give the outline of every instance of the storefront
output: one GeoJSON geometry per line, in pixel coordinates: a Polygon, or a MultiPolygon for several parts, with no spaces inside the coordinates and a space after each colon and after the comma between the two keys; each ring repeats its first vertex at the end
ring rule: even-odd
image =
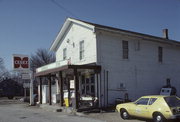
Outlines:
{"type": "Polygon", "coordinates": [[[52,95],[51,91],[52,80],[56,79],[58,82],[57,86],[59,90],[60,99],[60,103],[58,103],[62,106],[72,107],[75,109],[81,109],[89,107],[98,107],[99,101],[98,103],[99,95],[99,90],[98,92],[99,86],[99,79],[100,75],[99,74],[101,70],[101,66],[95,65],[66,65],[59,67],[55,68],[47,69],[37,72],[35,76],[39,78],[40,86],[40,99],[39,101],[42,105],[42,81],[43,77],[44,77],[48,78],[49,98],[49,105],[52,105],[52,95]]]}

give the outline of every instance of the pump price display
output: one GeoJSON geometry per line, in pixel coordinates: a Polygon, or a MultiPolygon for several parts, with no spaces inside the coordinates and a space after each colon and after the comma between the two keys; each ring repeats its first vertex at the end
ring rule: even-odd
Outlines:
{"type": "Polygon", "coordinates": [[[13,56],[13,69],[16,70],[29,70],[29,57],[27,55],[23,55],[15,54],[13,56]]]}

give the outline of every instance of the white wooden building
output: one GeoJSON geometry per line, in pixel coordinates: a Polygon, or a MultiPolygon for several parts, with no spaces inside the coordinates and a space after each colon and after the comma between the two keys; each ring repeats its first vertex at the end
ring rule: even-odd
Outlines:
{"type": "Polygon", "coordinates": [[[171,84],[176,87],[178,96],[180,93],[180,63],[180,42],[168,39],[166,32],[163,38],[124,30],[100,25],[71,18],[67,18],[65,22],[50,48],[50,50],[56,52],[56,62],[42,67],[38,68],[36,74],[37,77],[45,77],[55,75],[58,80],[57,86],[60,90],[61,98],[63,100],[63,92],[65,89],[69,89],[69,93],[74,90],[75,94],[75,103],[74,101],[75,108],[79,108],[79,103],[81,96],[92,96],[98,98],[98,107],[106,107],[115,104],[116,98],[124,98],[125,94],[128,94],[130,100],[134,100],[143,95],[148,95],[159,94],[161,87],[165,85],[167,77],[171,79],[171,84]]]}

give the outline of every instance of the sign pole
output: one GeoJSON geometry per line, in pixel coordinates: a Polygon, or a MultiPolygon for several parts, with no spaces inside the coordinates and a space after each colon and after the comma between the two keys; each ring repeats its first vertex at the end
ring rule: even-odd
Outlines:
{"type": "MultiPolygon", "coordinates": [[[[30,71],[30,64],[29,57],[28,55],[14,54],[13,55],[13,61],[12,59],[13,65],[13,69],[14,71],[18,71],[24,74],[22,74],[22,79],[24,79],[24,82],[25,80],[26,79],[30,79],[30,101],[30,105],[34,105],[34,99],[33,88],[34,76],[33,72],[30,71]],[[30,78],[28,77],[30,76],[30,78]],[[29,76],[28,75],[29,73],[29,76]]],[[[24,93],[26,97],[26,87],[28,86],[25,86],[25,81],[24,83],[25,93],[24,93]]]]}
{"type": "Polygon", "coordinates": [[[33,72],[30,72],[30,104],[31,106],[34,105],[34,98],[33,95],[34,97],[33,92],[33,80],[34,82],[33,72]]]}

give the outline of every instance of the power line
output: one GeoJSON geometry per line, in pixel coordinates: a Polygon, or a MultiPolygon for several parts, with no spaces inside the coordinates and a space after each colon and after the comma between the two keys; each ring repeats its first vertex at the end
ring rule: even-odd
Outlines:
{"type": "Polygon", "coordinates": [[[76,18],[78,18],[76,15],[62,5],[56,1],[55,0],[51,0],[51,2],[58,6],[58,7],[66,12],[72,16],[76,18]]]}

